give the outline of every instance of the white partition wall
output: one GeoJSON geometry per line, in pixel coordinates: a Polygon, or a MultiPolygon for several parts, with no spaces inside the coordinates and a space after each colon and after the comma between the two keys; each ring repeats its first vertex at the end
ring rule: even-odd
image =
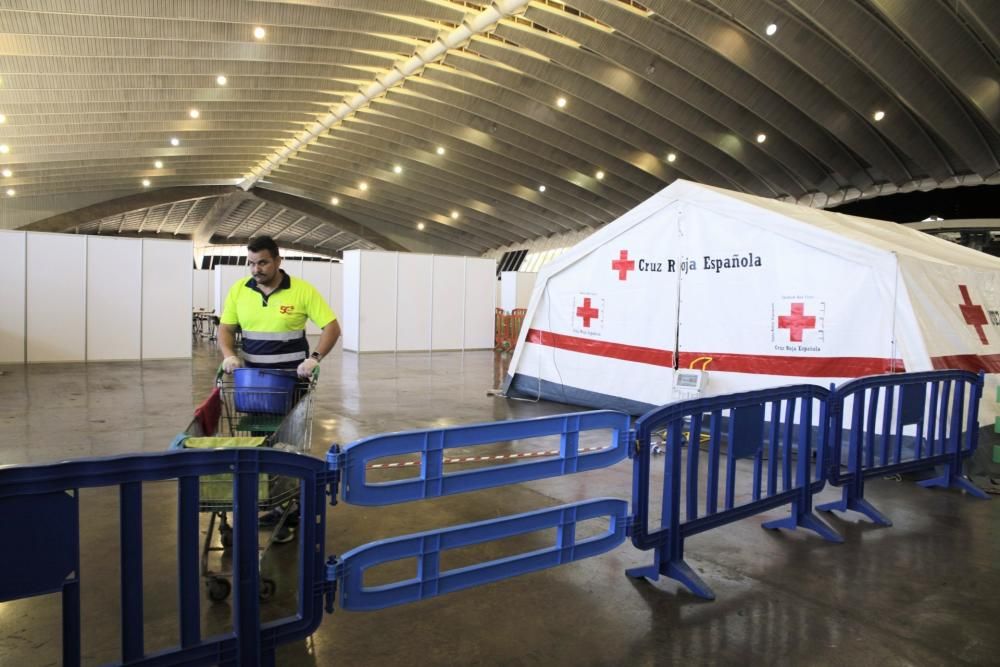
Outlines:
{"type": "Polygon", "coordinates": [[[27,233],[26,255],[27,266],[26,281],[26,312],[27,362],[51,362],[84,361],[86,357],[87,242],[86,236],[36,233],[27,233]]]}
{"type": "Polygon", "coordinates": [[[535,272],[511,272],[501,272],[501,291],[500,308],[509,313],[518,308],[527,309],[537,276],[535,272]]]}
{"type": "Polygon", "coordinates": [[[337,313],[341,320],[341,326],[343,345],[344,350],[359,351],[360,329],[361,262],[361,250],[344,252],[341,265],[342,269],[342,299],[343,303],[342,312],[337,313]]]}
{"type": "Polygon", "coordinates": [[[0,278],[5,290],[5,312],[0,321],[0,363],[105,361],[162,358],[187,358],[191,356],[192,250],[191,242],[31,232],[0,231],[0,278]]]}
{"type": "Polygon", "coordinates": [[[0,319],[0,363],[23,363],[25,359],[26,292],[26,233],[2,230],[0,234],[0,282],[3,286],[5,307],[3,315],[0,319]]]}
{"type": "Polygon", "coordinates": [[[330,263],[330,299],[329,304],[340,322],[342,328],[344,325],[343,317],[344,313],[344,292],[343,263],[330,263]]]}
{"type": "Polygon", "coordinates": [[[192,287],[191,259],[194,253],[191,242],[166,241],[143,239],[142,246],[142,359],[186,358],[191,356],[192,341],[191,337],[192,287]]]}
{"type": "Polygon", "coordinates": [[[464,337],[465,271],[465,257],[433,256],[432,328],[432,349],[447,350],[462,349],[464,337]]]}
{"type": "Polygon", "coordinates": [[[213,310],[214,297],[213,272],[210,270],[203,270],[197,269],[192,271],[192,306],[194,310],[203,310],[208,311],[213,310]]]}
{"type": "Polygon", "coordinates": [[[247,281],[250,276],[248,267],[244,266],[230,265],[217,265],[214,270],[213,290],[214,294],[214,310],[216,314],[221,316],[227,294],[233,285],[238,281],[247,281]]]}
{"type": "Polygon", "coordinates": [[[396,253],[378,252],[361,252],[360,273],[359,352],[395,350],[397,300],[396,253]]]}
{"type": "Polygon", "coordinates": [[[485,349],[494,347],[496,265],[495,260],[467,257],[465,261],[465,296],[464,331],[463,349],[485,349]]]}
{"type": "MultiPolygon", "coordinates": [[[[323,262],[310,261],[308,262],[301,262],[301,278],[312,285],[320,294],[329,305],[330,302],[330,287],[331,283],[330,276],[330,262],[323,262]]],[[[316,325],[309,321],[306,328],[307,334],[317,334],[321,331],[316,325]]]]}
{"type": "Polygon", "coordinates": [[[495,260],[487,259],[356,250],[344,253],[343,270],[343,312],[340,316],[346,351],[386,351],[450,350],[492,348],[495,299],[495,260]]]}
{"type": "Polygon", "coordinates": [[[433,256],[413,254],[398,254],[397,281],[398,304],[396,322],[396,342],[395,349],[402,351],[427,350],[431,348],[432,296],[433,256]]]}
{"type": "Polygon", "coordinates": [[[86,359],[95,361],[140,359],[141,354],[142,330],[141,324],[142,284],[142,241],[138,239],[90,237],[84,237],[86,242],[87,291],[86,304],[86,359]]]}

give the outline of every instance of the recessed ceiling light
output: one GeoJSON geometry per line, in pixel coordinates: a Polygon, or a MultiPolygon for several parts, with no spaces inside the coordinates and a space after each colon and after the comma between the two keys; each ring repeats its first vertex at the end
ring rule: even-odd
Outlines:
{"type": "Polygon", "coordinates": [[[197,109],[190,109],[189,114],[190,118],[195,119],[199,118],[200,114],[199,110],[197,109]]]}
{"type": "Polygon", "coordinates": [[[595,175],[596,179],[599,180],[603,180],[605,174],[602,170],[598,170],[595,175]]]}
{"type": "Polygon", "coordinates": [[[436,148],[436,153],[439,155],[444,155],[445,153],[445,148],[440,146],[436,148]]]}
{"type": "Polygon", "coordinates": [[[566,98],[562,97],[559,97],[556,102],[556,103],[559,108],[563,108],[566,106],[567,102],[566,98]]]}
{"type": "Polygon", "coordinates": [[[425,229],[425,225],[423,222],[419,222],[417,225],[417,229],[422,231],[423,230],[425,229]]]}
{"type": "Polygon", "coordinates": [[[459,213],[457,210],[453,210],[451,213],[451,218],[454,219],[458,219],[460,214],[459,213]]]}
{"type": "Polygon", "coordinates": [[[756,137],[757,144],[758,143],[762,143],[767,139],[766,134],[762,133],[759,133],[756,137]]]}
{"type": "Polygon", "coordinates": [[[369,188],[367,182],[363,181],[361,182],[360,182],[358,186],[360,190],[365,191],[369,188]]]}
{"type": "Polygon", "coordinates": [[[765,31],[768,36],[773,36],[776,32],[778,28],[777,24],[772,23],[767,26],[765,31]]]}
{"type": "Polygon", "coordinates": [[[164,163],[160,160],[156,160],[154,163],[154,167],[158,169],[162,168],[164,163]]]}
{"type": "Polygon", "coordinates": [[[221,75],[217,76],[216,81],[219,86],[223,86],[227,85],[228,80],[226,76],[224,75],[221,75]]]}
{"type": "Polygon", "coordinates": [[[873,119],[877,122],[882,120],[885,116],[885,115],[884,111],[878,110],[873,114],[873,119]]]}
{"type": "Polygon", "coordinates": [[[6,192],[7,196],[12,197],[16,195],[16,190],[12,188],[10,188],[6,190],[6,192]]]}
{"type": "Polygon", "coordinates": [[[677,157],[675,153],[669,153],[667,156],[667,161],[672,163],[673,162],[677,159],[677,157]]]}
{"type": "Polygon", "coordinates": [[[339,205],[340,201],[338,197],[332,197],[331,200],[330,199],[332,205],[339,205]]]}
{"type": "Polygon", "coordinates": [[[267,33],[265,28],[258,26],[253,29],[253,34],[256,39],[260,40],[265,38],[267,33]]]}
{"type": "Polygon", "coordinates": [[[179,138],[174,137],[170,139],[170,144],[173,146],[179,146],[180,142],[179,138]]]}
{"type": "Polygon", "coordinates": [[[0,154],[6,154],[10,152],[10,147],[6,144],[0,144],[0,154]]]}
{"type": "Polygon", "coordinates": [[[545,192],[546,190],[546,186],[544,185],[539,185],[538,187],[538,191],[541,192],[545,192]]]}
{"type": "Polygon", "coordinates": [[[6,168],[4,168],[0,173],[3,177],[7,178],[12,177],[13,173],[10,169],[6,168]]]}
{"type": "Polygon", "coordinates": [[[394,173],[399,174],[401,174],[403,170],[401,166],[396,164],[393,168],[394,173]]]}
{"type": "Polygon", "coordinates": [[[142,182],[142,186],[144,187],[148,187],[151,185],[151,181],[148,179],[143,179],[142,182]]]}
{"type": "Polygon", "coordinates": [[[6,117],[4,114],[0,114],[0,124],[2,124],[6,122],[6,117]]]}

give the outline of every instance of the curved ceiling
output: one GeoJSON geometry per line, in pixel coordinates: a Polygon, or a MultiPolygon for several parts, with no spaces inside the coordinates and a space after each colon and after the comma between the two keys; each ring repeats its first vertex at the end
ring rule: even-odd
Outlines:
{"type": "Polygon", "coordinates": [[[277,233],[280,242],[329,254],[356,246],[472,253],[552,234],[596,227],[619,216],[678,177],[820,207],[897,191],[1000,182],[1000,2],[984,0],[572,0],[567,1],[335,0],[246,1],[242,0],[5,0],[0,12],[0,151],[2,208],[7,226],[88,233],[158,234],[240,242],[253,233],[277,233]],[[105,193],[115,206],[80,209],[105,193]],[[180,192],[192,185],[210,189],[212,196],[180,192]]]}

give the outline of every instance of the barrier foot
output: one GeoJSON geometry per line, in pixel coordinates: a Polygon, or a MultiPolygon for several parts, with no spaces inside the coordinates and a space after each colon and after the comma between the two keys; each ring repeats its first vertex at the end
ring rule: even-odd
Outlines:
{"type": "Polygon", "coordinates": [[[923,488],[942,487],[946,488],[955,487],[977,498],[987,500],[989,499],[989,495],[970,481],[963,477],[958,475],[950,475],[946,473],[938,477],[917,482],[923,488]]]}
{"type": "Polygon", "coordinates": [[[679,582],[687,588],[696,596],[708,600],[715,600],[715,594],[684,560],[678,560],[667,563],[665,575],[679,582]]]}
{"type": "Polygon", "coordinates": [[[766,529],[775,530],[783,528],[793,530],[800,527],[814,531],[825,540],[837,543],[841,543],[844,541],[843,537],[832,528],[819,518],[810,512],[798,515],[794,514],[784,518],[766,522],[761,526],[766,529]]]}
{"type": "Polygon", "coordinates": [[[862,514],[869,518],[872,522],[878,525],[889,527],[893,525],[892,521],[878,510],[866,500],[862,498],[849,500],[845,499],[824,504],[817,507],[816,510],[829,512],[836,511],[845,512],[850,511],[854,511],[862,514]]]}
{"type": "Polygon", "coordinates": [[[679,560],[668,562],[664,566],[657,555],[653,564],[626,570],[626,575],[635,578],[645,578],[655,582],[661,574],[677,581],[698,597],[709,600],[715,600],[714,593],[684,560],[679,560]]]}

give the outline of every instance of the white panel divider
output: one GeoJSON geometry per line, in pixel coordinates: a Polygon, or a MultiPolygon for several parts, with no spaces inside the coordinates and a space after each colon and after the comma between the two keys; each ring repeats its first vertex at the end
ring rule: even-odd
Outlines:
{"type": "Polygon", "coordinates": [[[341,321],[345,350],[358,352],[391,351],[433,351],[475,349],[491,349],[493,345],[496,292],[495,259],[353,250],[344,253],[342,264],[334,265],[342,275],[343,314],[339,304],[332,304],[341,321]]]}
{"type": "Polygon", "coordinates": [[[0,320],[0,363],[21,363],[25,362],[26,346],[26,232],[0,230],[0,285],[4,285],[4,313],[0,320]]]}
{"type": "MultiPolygon", "coordinates": [[[[330,303],[330,268],[331,264],[328,262],[305,261],[300,263],[302,264],[302,273],[301,278],[313,286],[328,304],[330,303]]],[[[307,323],[306,333],[310,335],[320,334],[320,330],[310,319],[307,323]]]]}
{"type": "Polygon", "coordinates": [[[88,236],[86,240],[87,255],[86,260],[87,271],[86,280],[87,297],[86,338],[87,344],[86,359],[95,361],[110,360],[133,360],[141,358],[142,332],[142,241],[135,239],[88,236]]]}
{"type": "Polygon", "coordinates": [[[342,270],[342,290],[343,312],[338,314],[341,319],[341,327],[343,339],[343,349],[351,351],[359,351],[361,311],[361,250],[354,250],[343,253],[342,270]]]}
{"type": "Polygon", "coordinates": [[[191,266],[193,251],[191,242],[169,241],[142,239],[142,359],[155,359],[190,358],[192,349],[191,322],[192,307],[191,266]]]}
{"type": "Polygon", "coordinates": [[[431,348],[431,322],[433,257],[429,255],[402,253],[397,255],[398,304],[396,320],[396,350],[403,351],[427,350],[431,348]]]}
{"type": "Polygon", "coordinates": [[[214,286],[212,282],[214,274],[211,270],[204,270],[196,269],[192,271],[193,276],[192,291],[192,306],[194,310],[201,310],[208,311],[212,309],[214,286]]]}
{"type": "Polygon", "coordinates": [[[434,256],[433,259],[432,336],[432,350],[458,350],[464,348],[465,276],[465,257],[434,256]]]}
{"type": "Polygon", "coordinates": [[[26,288],[27,315],[26,322],[27,362],[61,362],[84,361],[86,357],[87,303],[87,253],[85,236],[28,232],[27,237],[26,259],[27,263],[26,288]]]}
{"type": "Polygon", "coordinates": [[[494,345],[496,264],[495,260],[467,257],[465,261],[464,330],[463,349],[491,349],[494,345]]]}

